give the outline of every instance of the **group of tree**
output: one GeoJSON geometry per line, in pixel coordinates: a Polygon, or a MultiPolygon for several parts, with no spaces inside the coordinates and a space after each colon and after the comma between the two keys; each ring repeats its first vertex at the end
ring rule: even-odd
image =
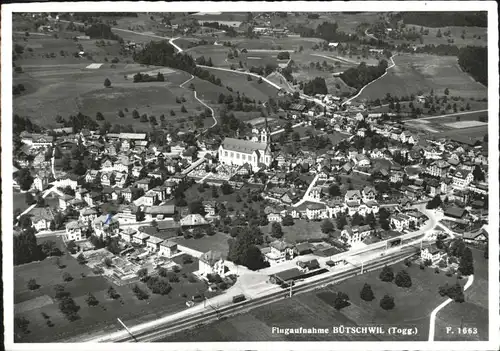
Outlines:
{"type": "Polygon", "coordinates": [[[63,285],[58,284],[54,287],[55,291],[55,297],[59,302],[59,308],[61,312],[65,315],[68,320],[73,321],[77,320],[80,318],[77,313],[80,308],[72,298],[70,293],[66,291],[63,285]]]}
{"type": "Polygon", "coordinates": [[[305,95],[308,95],[313,96],[317,94],[328,94],[328,89],[324,78],[322,77],[317,77],[312,80],[305,83],[304,83],[303,87],[303,91],[305,95]]]}
{"type": "Polygon", "coordinates": [[[101,23],[97,23],[90,26],[85,30],[85,34],[91,38],[92,39],[106,39],[115,40],[123,42],[123,39],[119,36],[112,32],[111,27],[105,24],[101,23]]]}
{"type": "Polygon", "coordinates": [[[290,58],[290,53],[287,51],[283,51],[279,53],[278,52],[277,59],[280,60],[289,60],[290,58]]]}
{"type": "Polygon", "coordinates": [[[151,76],[147,74],[143,74],[139,72],[133,77],[134,81],[134,83],[141,82],[164,82],[165,80],[164,75],[160,72],[155,76],[151,76]]]}
{"type": "Polygon", "coordinates": [[[344,71],[340,76],[345,83],[350,86],[354,88],[359,89],[367,84],[383,75],[386,71],[388,64],[386,60],[381,60],[377,66],[368,66],[365,62],[361,62],[358,66],[354,68],[350,68],[344,71]]]}
{"type": "Polygon", "coordinates": [[[460,49],[458,53],[458,63],[462,70],[468,73],[477,81],[487,86],[488,84],[488,51],[486,47],[468,46],[460,49]]]}
{"type": "Polygon", "coordinates": [[[450,286],[447,282],[445,285],[439,287],[438,291],[441,296],[446,296],[456,302],[463,302],[465,301],[464,296],[464,291],[462,286],[458,283],[458,282],[450,286]]]}
{"type": "Polygon", "coordinates": [[[210,82],[217,85],[222,86],[221,80],[209,72],[197,66],[195,60],[189,55],[185,53],[176,53],[174,47],[170,45],[167,41],[160,41],[158,42],[151,42],[144,47],[141,51],[134,53],[134,60],[139,63],[146,65],[165,66],[185,71],[210,82]]]}
{"type": "MultiPolygon", "coordinates": [[[[40,260],[44,258],[43,252],[42,252],[37,244],[37,239],[35,235],[35,229],[31,227],[31,220],[29,225],[21,230],[17,235],[14,235],[14,240],[13,244],[14,252],[14,264],[18,265],[40,260]]],[[[29,216],[27,219],[29,220],[29,216]]]]}
{"type": "Polygon", "coordinates": [[[228,240],[229,247],[228,260],[229,260],[239,265],[243,265],[253,271],[263,268],[268,267],[269,263],[265,261],[260,249],[256,246],[263,244],[263,238],[262,233],[258,227],[244,227],[236,238],[228,240]]]}
{"type": "Polygon", "coordinates": [[[199,56],[201,57],[196,58],[195,62],[199,65],[209,66],[212,67],[213,65],[211,57],[210,57],[207,59],[206,60],[204,56],[199,56]]]}

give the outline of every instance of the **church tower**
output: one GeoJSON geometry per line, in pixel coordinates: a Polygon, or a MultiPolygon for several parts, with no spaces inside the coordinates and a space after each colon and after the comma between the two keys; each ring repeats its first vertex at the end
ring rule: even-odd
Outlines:
{"type": "Polygon", "coordinates": [[[268,125],[267,115],[265,118],[265,127],[261,130],[260,135],[260,142],[263,143],[268,144],[268,146],[271,142],[271,136],[270,129],[268,125]]]}

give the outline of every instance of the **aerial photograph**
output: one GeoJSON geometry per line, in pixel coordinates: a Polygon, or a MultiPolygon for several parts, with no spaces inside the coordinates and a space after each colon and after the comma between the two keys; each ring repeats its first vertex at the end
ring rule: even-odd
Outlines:
{"type": "Polygon", "coordinates": [[[489,299],[489,281],[489,236],[498,245],[498,231],[489,222],[488,179],[488,11],[444,12],[382,11],[378,12],[131,12],[12,12],[12,153],[13,231],[13,283],[3,285],[13,290],[12,323],[13,343],[138,343],[264,341],[478,342],[491,340],[489,299]]]}

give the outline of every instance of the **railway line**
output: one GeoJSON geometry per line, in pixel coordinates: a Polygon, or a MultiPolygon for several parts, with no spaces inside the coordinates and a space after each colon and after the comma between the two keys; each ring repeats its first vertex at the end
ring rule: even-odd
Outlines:
{"type": "MultiPolygon", "coordinates": [[[[106,340],[106,342],[154,342],[164,338],[168,335],[187,329],[199,327],[206,324],[232,316],[244,313],[256,308],[288,298],[290,295],[289,289],[284,289],[264,296],[234,304],[211,310],[205,313],[187,318],[181,321],[172,321],[156,328],[136,333],[133,336],[128,334],[113,340],[106,340]]],[[[403,249],[395,254],[381,258],[377,261],[367,263],[362,267],[353,267],[345,271],[315,281],[300,283],[292,288],[293,295],[297,295],[319,289],[331,284],[334,284],[362,273],[381,268],[386,265],[396,263],[415,254],[416,248],[411,246],[403,249]]]]}

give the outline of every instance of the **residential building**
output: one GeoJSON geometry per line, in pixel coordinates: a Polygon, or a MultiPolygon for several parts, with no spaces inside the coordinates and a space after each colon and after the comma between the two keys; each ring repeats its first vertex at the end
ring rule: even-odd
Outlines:
{"type": "Polygon", "coordinates": [[[200,275],[205,276],[209,274],[214,275],[212,274],[217,274],[221,277],[224,277],[228,269],[225,264],[225,256],[220,252],[211,250],[203,254],[199,259],[199,271],[200,275]]]}
{"type": "Polygon", "coordinates": [[[81,241],[86,239],[85,236],[85,232],[88,227],[88,225],[87,224],[83,222],[78,220],[79,221],[73,221],[66,224],[66,232],[64,237],[66,242],[67,241],[71,241],[72,240],[76,242],[81,241]]]}
{"type": "Polygon", "coordinates": [[[160,243],[159,251],[159,255],[164,256],[168,258],[174,255],[178,250],[177,245],[178,244],[174,242],[169,240],[165,240],[160,243]]]}

